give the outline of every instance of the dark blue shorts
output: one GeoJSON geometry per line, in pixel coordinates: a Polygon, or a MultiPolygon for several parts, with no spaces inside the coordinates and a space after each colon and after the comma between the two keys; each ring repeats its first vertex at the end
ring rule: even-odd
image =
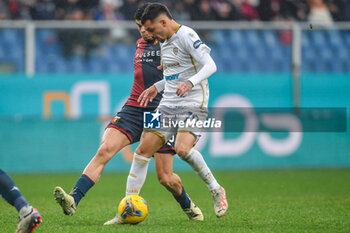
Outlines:
{"type": "MultiPolygon", "coordinates": [[[[146,111],[154,111],[154,108],[150,109],[146,109],[137,107],[124,105],[121,111],[120,110],[108,125],[107,128],[115,128],[126,135],[130,141],[130,144],[140,141],[140,138],[143,131],[143,113],[146,111]]],[[[168,153],[175,154],[174,146],[175,142],[175,136],[169,139],[156,153],[168,153]]]]}

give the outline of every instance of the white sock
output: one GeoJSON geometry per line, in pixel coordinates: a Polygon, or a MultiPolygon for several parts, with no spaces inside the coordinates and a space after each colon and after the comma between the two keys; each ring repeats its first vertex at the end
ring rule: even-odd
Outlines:
{"type": "Polygon", "coordinates": [[[211,172],[203,158],[200,152],[192,148],[189,152],[189,153],[185,155],[181,158],[189,164],[200,178],[205,182],[209,190],[212,191],[217,189],[221,187],[220,186],[211,172]]]}
{"type": "Polygon", "coordinates": [[[138,195],[145,181],[147,173],[148,167],[148,166],[150,159],[136,154],[135,152],[132,164],[129,175],[127,181],[126,192],[126,196],[131,195],[138,195]]]}
{"type": "Polygon", "coordinates": [[[25,216],[29,214],[29,212],[30,214],[32,210],[32,206],[28,205],[23,207],[22,207],[19,212],[19,215],[21,219],[25,216]]]}

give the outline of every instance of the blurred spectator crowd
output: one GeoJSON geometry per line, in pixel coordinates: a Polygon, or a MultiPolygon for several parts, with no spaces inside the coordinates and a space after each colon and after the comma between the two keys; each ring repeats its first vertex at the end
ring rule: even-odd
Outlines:
{"type": "MultiPolygon", "coordinates": [[[[350,21],[350,0],[185,0],[181,1],[171,0],[158,0],[168,6],[176,20],[180,21],[191,20],[233,20],[250,21],[254,20],[267,21],[321,21],[331,23],[334,21],[350,21]]],[[[139,6],[145,2],[140,0],[0,0],[0,20],[8,19],[17,20],[21,19],[28,20],[102,20],[133,20],[134,12],[139,6]]]]}

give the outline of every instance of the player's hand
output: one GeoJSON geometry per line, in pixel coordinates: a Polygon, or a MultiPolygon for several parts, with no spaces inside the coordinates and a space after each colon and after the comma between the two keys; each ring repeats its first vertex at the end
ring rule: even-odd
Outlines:
{"type": "Polygon", "coordinates": [[[159,65],[157,68],[158,70],[162,70],[163,68],[163,64],[159,65]]]}
{"type": "Polygon", "coordinates": [[[158,93],[158,92],[155,86],[153,84],[152,86],[142,92],[137,101],[140,105],[141,106],[146,107],[149,102],[153,102],[152,101],[156,96],[158,93]]]}
{"type": "Polygon", "coordinates": [[[193,85],[190,81],[186,80],[186,81],[179,84],[177,89],[176,94],[181,97],[185,97],[187,93],[188,93],[192,90],[193,86],[193,85]]]}

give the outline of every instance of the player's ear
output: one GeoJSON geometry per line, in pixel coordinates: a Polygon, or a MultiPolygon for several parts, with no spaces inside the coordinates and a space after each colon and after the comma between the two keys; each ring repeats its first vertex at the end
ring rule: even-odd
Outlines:
{"type": "Polygon", "coordinates": [[[163,18],[161,19],[160,20],[160,24],[164,27],[165,27],[167,23],[165,19],[163,18]]]}

